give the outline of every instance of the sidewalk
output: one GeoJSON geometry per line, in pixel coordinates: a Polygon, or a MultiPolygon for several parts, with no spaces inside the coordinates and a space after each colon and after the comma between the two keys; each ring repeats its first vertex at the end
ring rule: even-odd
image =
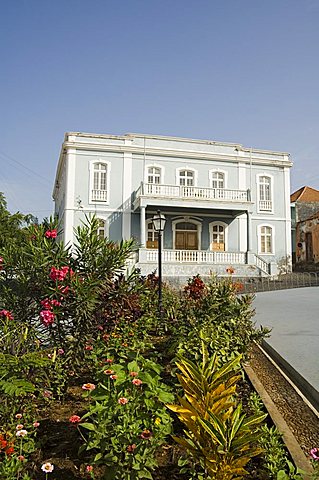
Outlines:
{"type": "Polygon", "coordinates": [[[265,340],[308,381],[315,389],[319,391],[319,287],[310,287],[308,288],[303,288],[257,293],[253,305],[256,310],[255,320],[257,325],[266,326],[272,328],[271,337],[265,340]]]}

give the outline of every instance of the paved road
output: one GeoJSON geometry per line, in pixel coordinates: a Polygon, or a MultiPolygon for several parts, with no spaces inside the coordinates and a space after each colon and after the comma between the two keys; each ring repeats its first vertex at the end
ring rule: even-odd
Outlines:
{"type": "Polygon", "coordinates": [[[254,305],[256,312],[255,320],[257,325],[272,327],[271,337],[267,341],[274,349],[298,371],[313,387],[319,391],[319,287],[303,288],[257,293],[254,305]]]}

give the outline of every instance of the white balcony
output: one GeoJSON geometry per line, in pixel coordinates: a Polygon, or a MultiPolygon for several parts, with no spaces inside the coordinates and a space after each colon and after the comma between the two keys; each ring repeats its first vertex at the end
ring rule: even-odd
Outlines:
{"type": "Polygon", "coordinates": [[[167,185],[152,183],[148,183],[142,182],[136,193],[136,197],[137,201],[140,197],[159,198],[169,198],[185,200],[185,199],[194,200],[210,201],[214,200],[228,202],[237,202],[241,203],[250,201],[248,190],[232,190],[224,188],[193,187],[181,185],[167,185]]]}
{"type": "MultiPolygon", "coordinates": [[[[246,263],[246,254],[243,252],[231,252],[188,250],[162,250],[162,263],[178,263],[209,264],[228,264],[226,265],[242,264],[242,265],[246,263]]],[[[158,249],[139,249],[139,262],[154,263],[158,262],[158,249]]]]}
{"type": "Polygon", "coordinates": [[[270,200],[260,200],[259,203],[259,211],[272,212],[272,201],[270,200]]]}
{"type": "Polygon", "coordinates": [[[93,202],[97,201],[98,202],[107,202],[107,190],[97,190],[93,189],[92,191],[91,189],[91,201],[93,202]]]}

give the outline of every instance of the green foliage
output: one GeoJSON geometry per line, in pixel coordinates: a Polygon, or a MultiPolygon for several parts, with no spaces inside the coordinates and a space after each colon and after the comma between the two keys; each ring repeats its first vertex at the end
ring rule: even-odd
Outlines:
{"type": "Polygon", "coordinates": [[[219,368],[216,356],[209,360],[207,349],[203,345],[202,350],[202,364],[198,366],[183,357],[177,364],[182,373],[178,375],[179,380],[184,391],[184,398],[179,398],[179,405],[167,405],[170,409],[177,413],[178,417],[186,427],[184,438],[174,436],[175,440],[188,451],[192,458],[192,462],[199,462],[206,479],[221,480],[240,479],[248,473],[244,468],[251,458],[259,454],[262,450],[258,444],[260,436],[256,429],[265,418],[267,414],[259,414],[248,417],[243,413],[241,404],[236,405],[234,395],[238,378],[238,368],[241,357],[238,357],[219,368]]]}
{"type": "Polygon", "coordinates": [[[124,364],[110,364],[99,372],[99,383],[96,389],[90,394],[91,401],[89,412],[81,418],[87,422],[80,424],[80,428],[88,431],[88,437],[86,449],[94,451],[94,463],[107,465],[106,479],[132,480],[141,478],[153,478],[151,473],[157,464],[155,458],[155,451],[164,441],[166,437],[171,431],[171,419],[163,404],[172,401],[174,397],[160,379],[160,375],[162,368],[152,361],[140,356],[134,360],[124,364]]]}
{"type": "Polygon", "coordinates": [[[200,350],[198,339],[200,334],[205,341],[210,354],[217,352],[221,365],[241,354],[246,356],[253,341],[258,341],[268,333],[268,329],[257,330],[254,326],[252,319],[254,312],[252,308],[252,297],[248,295],[237,295],[237,287],[228,280],[223,282],[218,282],[213,279],[204,286],[198,275],[190,282],[185,290],[185,295],[180,307],[178,327],[179,331],[178,344],[173,345],[174,350],[177,350],[179,354],[192,356],[199,360],[200,350]]]}

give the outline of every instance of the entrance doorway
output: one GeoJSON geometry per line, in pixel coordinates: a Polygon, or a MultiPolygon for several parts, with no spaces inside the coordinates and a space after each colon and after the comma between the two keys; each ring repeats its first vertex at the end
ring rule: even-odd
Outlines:
{"type": "Polygon", "coordinates": [[[180,250],[198,250],[198,232],[197,225],[189,222],[181,222],[176,224],[175,231],[175,249],[180,250]]]}

